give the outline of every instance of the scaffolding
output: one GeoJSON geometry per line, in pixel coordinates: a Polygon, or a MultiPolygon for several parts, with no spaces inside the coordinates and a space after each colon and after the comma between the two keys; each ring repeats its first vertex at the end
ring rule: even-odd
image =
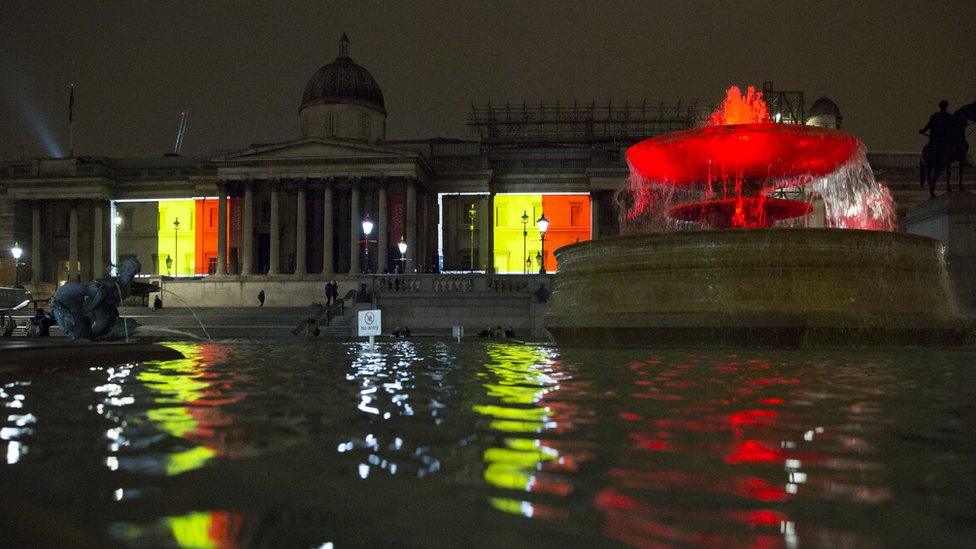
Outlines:
{"type": "Polygon", "coordinates": [[[767,104],[769,113],[773,122],[787,124],[806,124],[805,111],[804,96],[802,91],[785,91],[773,90],[773,81],[765,81],[763,84],[763,97],[767,104]]]}
{"type": "Polygon", "coordinates": [[[650,105],[645,101],[633,104],[626,102],[616,105],[611,102],[598,104],[594,101],[588,104],[562,105],[558,102],[549,104],[494,105],[490,102],[480,105],[472,103],[466,124],[470,133],[487,143],[510,142],[595,142],[599,141],[620,142],[632,142],[669,132],[692,128],[702,116],[698,104],[683,105],[679,102],[673,105],[658,104],[650,105]]]}

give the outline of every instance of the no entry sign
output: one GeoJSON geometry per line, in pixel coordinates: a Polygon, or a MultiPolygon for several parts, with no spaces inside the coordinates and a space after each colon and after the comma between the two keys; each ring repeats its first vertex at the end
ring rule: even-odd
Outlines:
{"type": "Polygon", "coordinates": [[[381,335],[381,310],[366,310],[358,312],[358,336],[374,336],[381,335]]]}

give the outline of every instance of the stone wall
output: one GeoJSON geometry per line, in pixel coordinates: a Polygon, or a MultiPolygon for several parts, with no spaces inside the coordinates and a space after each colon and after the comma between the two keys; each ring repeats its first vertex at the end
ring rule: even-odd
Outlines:
{"type": "MultiPolygon", "coordinates": [[[[548,302],[540,302],[536,294],[541,284],[551,291],[553,275],[501,276],[469,275],[364,275],[359,277],[336,276],[341,297],[356,289],[366,289],[360,304],[351,299],[347,302],[353,310],[375,308],[383,310],[383,331],[390,334],[395,326],[408,326],[414,334],[449,334],[452,326],[463,325],[467,336],[474,336],[485,327],[513,327],[518,339],[550,340],[543,324],[543,316],[548,309],[548,302]]],[[[165,307],[258,307],[258,292],[265,291],[265,307],[306,307],[315,302],[325,303],[324,280],[318,278],[300,279],[287,276],[189,280],[162,280],[163,300],[165,307]],[[177,294],[185,303],[166,292],[177,294]]]]}

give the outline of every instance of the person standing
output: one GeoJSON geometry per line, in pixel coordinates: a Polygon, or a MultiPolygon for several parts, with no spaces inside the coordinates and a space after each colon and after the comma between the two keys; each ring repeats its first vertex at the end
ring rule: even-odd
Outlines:
{"type": "Polygon", "coordinates": [[[258,294],[259,307],[263,307],[265,300],[265,293],[263,289],[258,294]]]}
{"type": "Polygon", "coordinates": [[[330,284],[331,284],[331,292],[330,294],[333,305],[337,302],[339,293],[338,287],[338,283],[333,279],[330,284]]]}
{"type": "Polygon", "coordinates": [[[13,333],[17,327],[17,323],[13,317],[8,314],[4,323],[3,324],[3,337],[11,337],[13,333]]]}

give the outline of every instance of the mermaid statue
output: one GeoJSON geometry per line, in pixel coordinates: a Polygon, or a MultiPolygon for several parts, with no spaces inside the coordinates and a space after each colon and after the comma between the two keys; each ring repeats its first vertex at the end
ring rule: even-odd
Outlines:
{"type": "Polygon", "coordinates": [[[59,326],[62,333],[70,340],[88,339],[94,341],[105,341],[127,338],[139,324],[129,318],[120,321],[118,307],[130,294],[133,278],[141,271],[141,266],[137,259],[129,258],[118,268],[118,275],[96,280],[87,285],[77,282],[68,282],[61,286],[52,298],[52,313],[59,326]]]}

